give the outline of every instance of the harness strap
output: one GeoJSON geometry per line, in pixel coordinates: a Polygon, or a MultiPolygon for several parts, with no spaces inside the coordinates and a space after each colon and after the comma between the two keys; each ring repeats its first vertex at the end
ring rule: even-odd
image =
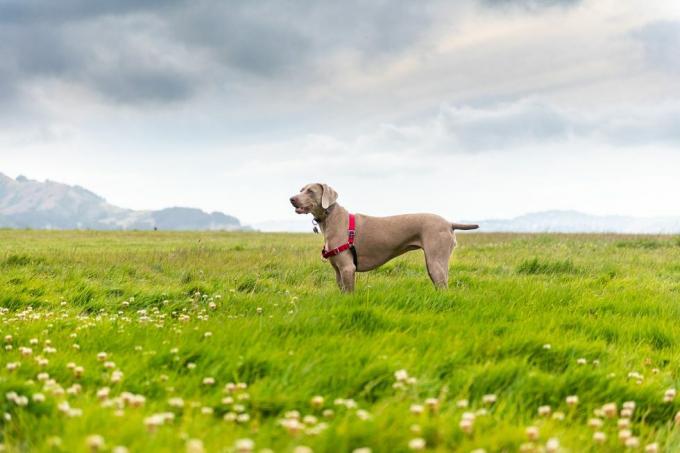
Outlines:
{"type": "Polygon", "coordinates": [[[322,256],[325,260],[330,257],[335,256],[347,250],[351,250],[353,257],[354,264],[357,265],[357,255],[354,246],[354,242],[356,233],[355,220],[355,214],[349,214],[348,235],[348,241],[340,246],[328,251],[325,250],[325,246],[322,250],[322,256]]]}

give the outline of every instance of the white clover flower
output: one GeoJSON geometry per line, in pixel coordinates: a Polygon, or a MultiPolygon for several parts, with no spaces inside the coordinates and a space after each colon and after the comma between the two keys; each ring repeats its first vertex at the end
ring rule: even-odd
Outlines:
{"type": "Polygon", "coordinates": [[[424,408],[422,405],[418,404],[412,404],[410,407],[410,412],[416,415],[419,415],[423,413],[424,409],[424,408]]]}
{"type": "Polygon", "coordinates": [[[426,445],[426,443],[425,439],[421,438],[414,438],[409,441],[408,445],[409,449],[416,451],[420,451],[425,449],[426,445]]]}
{"type": "Polygon", "coordinates": [[[631,436],[632,438],[632,433],[630,430],[626,429],[619,431],[618,437],[620,441],[624,442],[625,443],[631,436]]]}
{"type": "Polygon", "coordinates": [[[474,419],[464,418],[459,423],[459,427],[464,433],[469,434],[473,432],[474,419]]]}
{"type": "Polygon", "coordinates": [[[234,445],[235,449],[237,453],[249,453],[253,451],[255,447],[255,442],[247,437],[242,439],[237,439],[234,445]]]}
{"type": "Polygon", "coordinates": [[[603,421],[599,418],[590,418],[588,421],[588,426],[593,429],[598,429],[602,427],[603,425],[603,421]]]}
{"type": "Polygon", "coordinates": [[[621,429],[626,429],[630,428],[630,419],[626,418],[622,418],[617,421],[617,425],[618,429],[623,430],[621,429]]]}
{"type": "Polygon", "coordinates": [[[558,439],[556,438],[550,438],[546,443],[545,450],[546,448],[546,452],[551,453],[555,453],[559,450],[560,444],[558,439]]]}
{"type": "Polygon", "coordinates": [[[178,397],[173,397],[168,400],[168,404],[172,407],[179,408],[183,408],[184,406],[184,402],[182,398],[178,397]]]}
{"type": "Polygon", "coordinates": [[[202,382],[204,384],[202,385],[206,385],[210,386],[215,384],[215,379],[212,377],[205,377],[202,382]]]}
{"type": "Polygon", "coordinates": [[[45,401],[46,399],[45,395],[41,393],[36,393],[32,395],[32,397],[33,401],[37,403],[41,403],[45,401]]]}
{"type": "Polygon", "coordinates": [[[97,360],[101,362],[107,361],[106,360],[108,356],[109,355],[105,352],[101,352],[97,354],[97,360]]]}
{"type": "Polygon", "coordinates": [[[405,381],[409,378],[408,372],[404,369],[399,369],[401,370],[397,370],[394,374],[396,381],[401,382],[405,381]]]}
{"type": "Polygon", "coordinates": [[[669,388],[669,389],[665,391],[663,401],[666,402],[671,402],[675,399],[676,395],[676,389],[674,388],[669,388]]]}
{"type": "Polygon", "coordinates": [[[90,450],[95,451],[101,450],[104,446],[105,442],[104,443],[104,438],[100,435],[91,435],[86,438],[86,444],[90,450]]]}
{"type": "Polygon", "coordinates": [[[579,401],[579,399],[577,395],[571,395],[566,397],[566,401],[567,405],[571,406],[575,406],[579,401]]]}
{"type": "Polygon", "coordinates": [[[188,439],[186,445],[186,452],[189,453],[204,453],[205,449],[204,448],[203,442],[199,439],[188,439]]]}
{"type": "Polygon", "coordinates": [[[632,448],[630,449],[638,448],[640,445],[639,439],[636,437],[628,437],[630,438],[626,439],[625,444],[626,448],[632,448]]]}
{"type": "Polygon", "coordinates": [[[659,449],[659,447],[658,443],[652,443],[645,446],[645,453],[658,453],[659,449]]]}
{"type": "Polygon", "coordinates": [[[605,433],[601,431],[596,431],[593,435],[593,441],[599,444],[606,442],[607,437],[605,433]]]}
{"type": "Polygon", "coordinates": [[[315,408],[321,408],[324,404],[324,400],[323,396],[317,395],[311,398],[310,402],[311,406],[315,408]]]}
{"type": "Polygon", "coordinates": [[[585,358],[581,358],[577,359],[577,364],[580,365],[586,365],[587,363],[587,359],[585,358]]]}
{"type": "Polygon", "coordinates": [[[484,404],[490,405],[494,404],[497,400],[497,396],[494,394],[487,394],[483,396],[482,400],[484,404]]]}
{"type": "Polygon", "coordinates": [[[544,417],[546,417],[550,415],[551,411],[551,407],[548,405],[542,405],[544,406],[539,406],[538,411],[538,415],[544,417]]]}
{"type": "Polygon", "coordinates": [[[607,418],[615,418],[618,412],[616,403],[606,403],[602,408],[602,409],[604,413],[607,418]]]}
{"type": "Polygon", "coordinates": [[[525,432],[527,436],[528,440],[533,441],[537,440],[539,437],[539,431],[538,427],[534,426],[530,426],[526,428],[525,432]]]}
{"type": "Polygon", "coordinates": [[[547,343],[543,345],[543,349],[548,350],[552,349],[551,348],[551,344],[547,343]]]}

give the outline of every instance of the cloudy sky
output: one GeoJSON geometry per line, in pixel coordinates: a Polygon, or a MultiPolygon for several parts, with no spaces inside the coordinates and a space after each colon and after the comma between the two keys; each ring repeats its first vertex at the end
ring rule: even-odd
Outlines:
{"type": "Polygon", "coordinates": [[[340,202],[351,210],[378,215],[414,211],[434,211],[455,220],[507,217],[544,209],[575,209],[594,214],[680,215],[680,2],[665,0],[541,0],[377,1],[63,0],[0,0],[0,172],[83,185],[119,205],[138,209],[185,205],[232,213],[248,223],[296,219],[286,199],[307,182],[326,181],[340,192],[340,202]]]}

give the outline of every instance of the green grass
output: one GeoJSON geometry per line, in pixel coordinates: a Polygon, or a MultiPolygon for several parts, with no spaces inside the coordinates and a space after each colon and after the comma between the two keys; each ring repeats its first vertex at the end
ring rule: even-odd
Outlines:
{"type": "Polygon", "coordinates": [[[8,451],[88,451],[87,436],[102,435],[106,452],[120,445],[134,452],[183,451],[200,439],[206,451],[233,451],[236,439],[253,439],[256,451],[267,448],[284,453],[305,445],[317,452],[343,452],[369,446],[373,452],[407,452],[412,438],[423,438],[430,451],[518,451],[527,441],[525,427],[535,425],[540,431],[537,448],[554,436],[566,452],[621,451],[616,419],[604,421],[605,445],[595,445],[587,421],[604,403],[636,401],[630,427],[642,446],[657,441],[662,452],[680,450],[680,429],[672,422],[680,407],[680,397],[664,404],[664,391],[680,384],[680,239],[660,236],[460,234],[450,273],[450,290],[436,291],[431,287],[420,251],[408,254],[371,273],[359,275],[355,294],[339,295],[332,268],[319,259],[320,236],[242,233],[91,232],[41,232],[0,230],[0,342],[0,385],[1,441],[8,451]],[[458,427],[463,413],[481,410],[469,435],[458,427]],[[289,410],[316,417],[303,424],[281,423],[289,410]],[[144,424],[153,414],[172,413],[174,418],[151,430],[144,424]],[[438,410],[414,414],[409,407],[423,404],[427,398],[438,398],[438,410]],[[542,404],[564,414],[563,420],[537,416],[542,404]],[[122,402],[123,391],[145,397],[139,408],[122,402]],[[406,370],[416,381],[395,387],[397,370],[406,370]],[[249,387],[230,393],[224,389],[227,382],[244,383],[249,387]],[[568,395],[578,395],[578,405],[569,408],[564,400],[568,395]],[[113,364],[108,370],[96,355],[102,351],[113,364]],[[317,394],[325,399],[319,408],[309,402],[317,394]],[[111,382],[114,369],[124,373],[120,382],[111,382]],[[488,393],[498,396],[493,405],[482,402],[488,393]],[[82,377],[75,377],[72,365],[84,367],[82,377]],[[469,408],[456,407],[461,399],[469,400],[469,408]],[[170,405],[172,398],[181,398],[184,406],[170,405]],[[336,404],[335,399],[353,400],[356,404],[336,404]],[[108,399],[96,393],[108,386],[108,399]],[[34,394],[44,394],[44,401],[33,401],[34,394]],[[206,377],[214,378],[214,385],[202,384],[206,377]],[[242,413],[241,421],[224,420],[242,413]],[[10,372],[7,364],[21,364],[10,372]],[[644,378],[628,377],[634,371],[644,378]]]}

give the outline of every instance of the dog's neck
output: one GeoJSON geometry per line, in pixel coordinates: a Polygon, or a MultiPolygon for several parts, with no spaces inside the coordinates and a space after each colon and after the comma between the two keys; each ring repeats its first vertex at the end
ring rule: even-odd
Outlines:
{"type": "Polygon", "coordinates": [[[314,219],[317,223],[326,241],[338,235],[346,235],[348,219],[348,210],[337,204],[336,202],[319,215],[315,215],[314,219]]]}

